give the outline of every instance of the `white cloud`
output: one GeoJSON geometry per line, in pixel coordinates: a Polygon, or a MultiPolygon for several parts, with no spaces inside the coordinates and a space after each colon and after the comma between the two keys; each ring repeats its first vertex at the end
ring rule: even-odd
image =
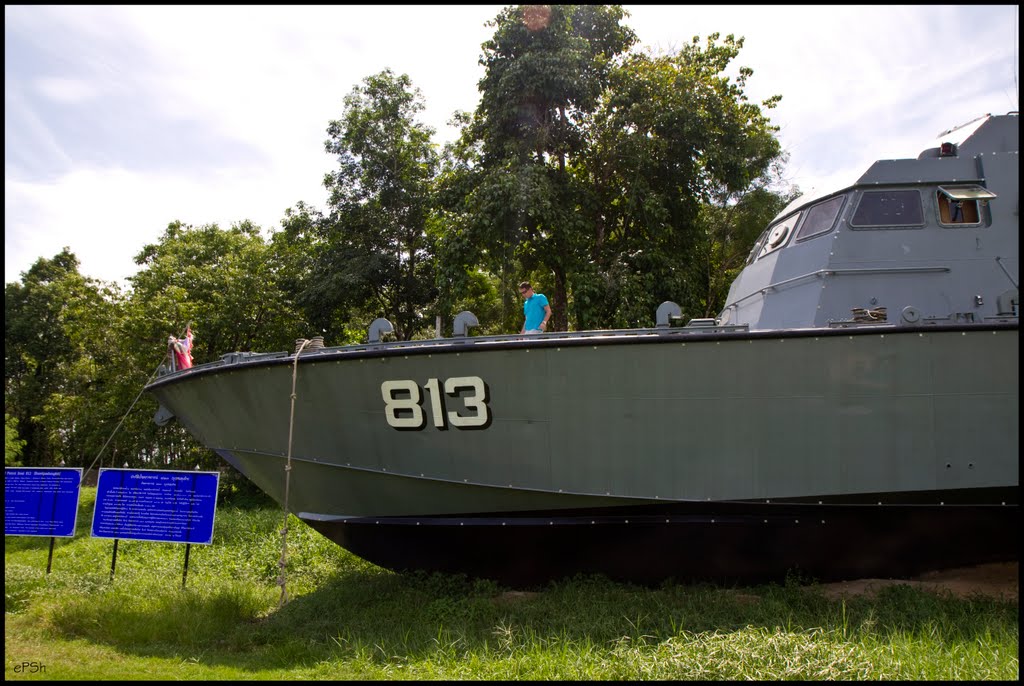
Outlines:
{"type": "MultiPolygon", "coordinates": [[[[484,25],[501,7],[467,6],[183,6],[5,7],[5,279],[12,282],[39,257],[52,257],[66,244],[80,257],[83,273],[106,280],[123,279],[137,269],[130,257],[158,238],[170,220],[227,226],[244,218],[272,228],[298,199],[323,206],[322,177],[335,163],[323,150],[327,123],[341,116],[344,96],[364,78],[385,68],[408,74],[427,100],[422,120],[436,129],[439,144],[456,136],[447,123],[455,109],[472,110],[477,104],[480,46],[494,31],[484,25]]],[[[641,6],[630,6],[627,21],[644,45],[672,49],[713,32],[746,37],[735,65],[754,68],[745,90],[753,103],[779,93],[784,100],[770,115],[791,158],[786,177],[806,190],[857,177],[875,158],[916,156],[938,132],[982,114],[1017,109],[1014,85],[1016,8],[995,6],[641,6]]]]}
{"type": "Polygon", "coordinates": [[[42,122],[37,114],[26,102],[19,89],[12,81],[5,84],[5,165],[10,173],[16,168],[23,157],[32,154],[45,156],[52,161],[55,171],[70,167],[72,161],[60,145],[50,129],[42,122]]]}
{"type": "MultiPolygon", "coordinates": [[[[272,227],[292,202],[281,202],[280,190],[289,186],[288,172],[282,171],[275,176],[246,169],[221,169],[214,178],[189,178],[178,175],[141,174],[117,168],[76,170],[49,183],[29,183],[7,180],[5,210],[22,218],[21,231],[5,233],[5,269],[11,282],[11,274],[26,270],[37,257],[50,258],[69,245],[82,263],[82,273],[106,280],[124,279],[138,269],[132,260],[145,244],[155,242],[169,223],[176,220],[195,225],[216,223],[225,228],[244,219],[276,218],[273,224],[263,224],[264,228],[272,227]],[[23,264],[11,264],[11,254],[34,256],[23,264]],[[103,275],[89,269],[90,265],[109,265],[103,275]]],[[[294,187],[294,200],[302,199],[299,187],[294,187]]]]}
{"type": "Polygon", "coordinates": [[[772,6],[678,7],[678,22],[664,22],[664,9],[657,6],[630,6],[633,16],[627,20],[647,45],[682,43],[698,33],[703,41],[711,32],[745,37],[744,46],[734,63],[754,69],[745,91],[755,103],[776,94],[783,95],[781,103],[770,114],[784,148],[792,154],[786,177],[805,190],[856,177],[875,159],[916,156],[939,131],[986,112],[1003,113],[1017,108],[1016,95],[990,86],[1003,70],[1002,83],[1012,85],[1016,17],[1012,7],[976,6],[772,6]]]}
{"type": "Polygon", "coordinates": [[[71,79],[55,77],[38,79],[33,86],[45,97],[59,103],[78,103],[95,98],[99,95],[99,90],[94,84],[78,79],[71,79]]]}

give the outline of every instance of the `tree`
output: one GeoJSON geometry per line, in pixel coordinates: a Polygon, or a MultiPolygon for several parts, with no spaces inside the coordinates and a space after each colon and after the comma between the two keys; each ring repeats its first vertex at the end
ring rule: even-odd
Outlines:
{"type": "Polygon", "coordinates": [[[39,258],[23,276],[21,282],[7,283],[5,289],[5,409],[16,421],[24,443],[23,462],[29,466],[50,466],[65,460],[70,463],[81,463],[85,455],[98,449],[103,439],[103,419],[107,416],[110,397],[106,390],[113,373],[110,364],[119,343],[111,327],[119,318],[120,294],[116,288],[80,275],[78,258],[65,247],[62,252],[50,259],[39,258]]]}
{"type": "Polygon", "coordinates": [[[434,247],[426,228],[432,205],[432,188],[437,169],[437,154],[430,140],[433,130],[414,120],[424,106],[419,90],[413,87],[409,77],[386,70],[365,79],[345,97],[343,118],[329,122],[325,151],[337,156],[338,170],[326,175],[323,183],[329,192],[329,213],[322,217],[308,210],[285,225],[294,241],[304,240],[312,250],[313,266],[302,287],[300,300],[312,320],[325,327],[339,328],[338,322],[377,315],[389,318],[399,339],[408,339],[433,324],[426,311],[435,302],[434,247]]]}
{"type": "Polygon", "coordinates": [[[735,82],[723,74],[744,43],[730,35],[720,44],[718,34],[710,35],[703,49],[697,37],[677,52],[665,55],[633,54],[610,73],[608,90],[590,123],[591,145],[579,169],[593,188],[592,201],[579,209],[589,216],[593,231],[588,266],[574,283],[576,316],[581,323],[628,326],[650,323],[659,302],[675,299],[690,314],[712,310],[705,277],[695,279],[694,265],[707,265],[709,251],[721,248],[703,232],[699,219],[703,207],[733,203],[756,184],[763,185],[782,151],[763,109],[772,109],[780,98],[772,97],[759,106],[748,102],[743,89],[752,71],[742,67],[735,82]],[[600,292],[612,297],[604,299],[597,297],[600,292]]]}
{"type": "Polygon", "coordinates": [[[5,466],[21,466],[20,458],[25,442],[18,437],[17,420],[9,414],[5,413],[5,466]]]}
{"type": "Polygon", "coordinates": [[[278,256],[261,236],[260,228],[248,221],[238,222],[229,229],[221,229],[216,223],[195,227],[176,221],[169,224],[158,243],[146,245],[134,259],[142,268],[128,280],[132,285],[130,320],[136,340],[166,340],[168,334],[182,335],[187,323],[192,322],[197,341],[193,352],[197,363],[212,360],[227,352],[237,351],[290,349],[298,335],[305,335],[308,328],[280,287],[284,269],[278,256]]]}
{"type": "Polygon", "coordinates": [[[280,266],[278,283],[282,294],[309,324],[310,335],[323,335],[330,346],[358,342],[360,334],[357,329],[351,327],[332,294],[330,279],[323,279],[313,274],[317,251],[321,249],[320,229],[325,221],[320,211],[300,200],[294,208],[287,208],[281,224],[283,229],[272,233],[270,247],[274,259],[280,266]]]}
{"type": "Polygon", "coordinates": [[[626,13],[618,6],[517,6],[505,9],[489,25],[496,27],[493,38],[483,44],[485,75],[480,83],[481,99],[472,118],[465,118],[461,142],[450,150],[458,157],[449,166],[448,185],[469,191],[463,198],[449,197],[448,211],[457,215],[456,232],[464,247],[445,251],[466,261],[470,254],[500,276],[502,297],[514,297],[514,284],[527,274],[537,273],[537,288],[550,293],[553,307],[553,330],[566,330],[569,274],[579,268],[580,246],[590,227],[575,209],[585,202],[586,190],[569,168],[586,148],[585,119],[596,107],[615,60],[637,40],[631,30],[619,24],[626,13]]]}
{"type": "Polygon", "coordinates": [[[800,194],[795,188],[785,192],[774,191],[767,187],[759,187],[745,193],[736,200],[719,204],[709,203],[702,205],[696,224],[698,230],[685,275],[691,297],[686,304],[691,317],[715,317],[724,307],[730,286],[746,263],[746,259],[756,239],[778,213],[800,194]]]}
{"type": "MultiPolygon", "coordinates": [[[[495,36],[484,45],[480,103],[473,115],[459,115],[463,136],[451,147],[439,180],[440,204],[450,229],[439,243],[444,287],[455,292],[468,286],[465,276],[479,265],[500,276],[502,297],[514,297],[514,283],[526,277],[551,296],[556,330],[568,328],[570,317],[576,328],[637,327],[651,324],[660,301],[675,300],[689,313],[711,310],[721,288],[709,286],[705,268],[719,247],[700,221],[703,206],[733,204],[748,190],[763,185],[782,152],[764,110],[775,107],[777,96],[756,105],[748,102],[743,90],[752,70],[742,67],[735,81],[724,74],[744,41],[712,34],[703,47],[698,39],[669,55],[629,52],[636,38],[621,22],[627,14],[618,6],[555,6],[506,8],[494,21],[495,36]]],[[[519,308],[506,299],[504,322],[512,328],[519,308]]]]}
{"type": "MultiPolygon", "coordinates": [[[[137,392],[153,374],[166,354],[168,335],[182,335],[187,324],[191,323],[195,338],[193,353],[196,364],[217,360],[222,354],[235,351],[292,351],[296,338],[309,336],[309,327],[279,284],[293,278],[280,256],[261,236],[260,228],[245,220],[225,230],[214,224],[193,227],[177,221],[170,223],[157,243],[144,246],[134,260],[142,267],[130,280],[132,287],[123,323],[124,338],[135,343],[124,362],[124,376],[130,378],[137,392]]],[[[126,421],[120,450],[132,460],[147,460],[163,466],[190,468],[197,464],[216,469],[221,463],[212,453],[196,443],[175,421],[159,428],[151,420],[158,407],[154,398],[143,396],[138,409],[126,421]]]]}

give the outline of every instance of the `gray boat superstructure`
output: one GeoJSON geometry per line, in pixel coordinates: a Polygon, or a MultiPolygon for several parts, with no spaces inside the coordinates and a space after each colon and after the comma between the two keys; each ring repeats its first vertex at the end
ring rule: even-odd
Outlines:
{"type": "Polygon", "coordinates": [[[460,571],[519,584],[585,571],[650,582],[668,577],[749,579],[777,577],[792,568],[831,579],[1015,557],[1018,477],[1017,116],[985,117],[948,136],[916,159],[877,161],[854,185],[789,205],[760,237],[719,318],[669,326],[675,308],[667,302],[652,329],[556,333],[528,336],[464,336],[469,315],[453,338],[314,349],[298,357],[294,432],[288,430],[294,354],[231,353],[214,363],[160,378],[148,388],[193,434],[280,502],[285,502],[284,464],[293,432],[289,506],[301,518],[353,552],[391,568],[460,571]]]}
{"type": "Polygon", "coordinates": [[[1019,261],[1018,247],[1019,179],[1018,115],[987,116],[946,132],[937,147],[926,149],[917,159],[877,160],[854,184],[831,193],[799,198],[782,211],[760,237],[749,255],[747,266],[732,285],[720,321],[748,325],[752,330],[825,327],[853,319],[853,310],[877,312],[884,307],[887,321],[899,324],[1002,321],[1017,317],[1019,261]]]}

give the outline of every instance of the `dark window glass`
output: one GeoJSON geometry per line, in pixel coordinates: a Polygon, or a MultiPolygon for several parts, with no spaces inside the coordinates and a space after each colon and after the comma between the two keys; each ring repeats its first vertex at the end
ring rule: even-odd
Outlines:
{"type": "Polygon", "coordinates": [[[804,220],[799,229],[795,240],[801,240],[823,234],[830,231],[833,227],[844,202],[845,196],[839,196],[813,206],[807,212],[804,220]]]}
{"type": "Polygon", "coordinates": [[[757,239],[748,256],[746,264],[752,263],[759,252],[768,234],[768,229],[766,229],[757,239]]]}
{"type": "Polygon", "coordinates": [[[864,193],[850,224],[856,227],[895,227],[918,226],[923,225],[923,212],[920,194],[917,190],[889,190],[885,191],[869,191],[864,193]]]}

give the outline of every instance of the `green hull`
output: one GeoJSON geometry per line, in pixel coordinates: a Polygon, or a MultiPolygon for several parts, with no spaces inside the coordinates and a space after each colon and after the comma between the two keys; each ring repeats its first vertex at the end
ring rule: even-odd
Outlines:
{"type": "MultiPolygon", "coordinates": [[[[869,330],[807,330],[774,335],[727,331],[595,336],[551,335],[522,341],[476,338],[445,346],[408,344],[329,349],[301,357],[298,365],[289,503],[294,511],[343,516],[398,516],[556,509],[678,501],[732,501],[807,498],[835,499],[882,493],[923,493],[1007,487],[1018,485],[1018,330],[1005,326],[947,330],[873,327],[869,330]],[[442,390],[447,379],[478,379],[483,383],[443,394],[444,407],[436,413],[432,389],[442,390]],[[416,411],[406,392],[382,393],[385,384],[420,388],[416,411]]],[[[217,451],[279,501],[283,502],[293,358],[282,355],[203,367],[155,382],[150,389],[201,442],[217,451]]]]}

